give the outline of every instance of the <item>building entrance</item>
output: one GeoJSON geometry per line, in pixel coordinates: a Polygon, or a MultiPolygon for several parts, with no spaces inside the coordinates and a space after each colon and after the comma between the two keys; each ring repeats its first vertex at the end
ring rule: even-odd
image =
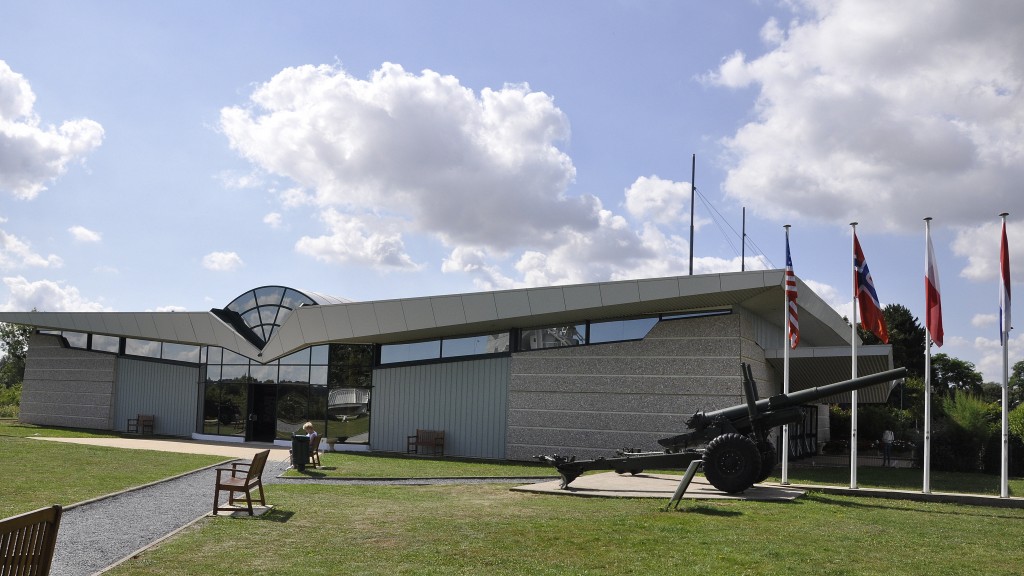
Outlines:
{"type": "Polygon", "coordinates": [[[249,391],[250,405],[246,441],[265,442],[272,442],[276,439],[277,417],[277,401],[276,386],[267,385],[249,384],[249,391]]]}

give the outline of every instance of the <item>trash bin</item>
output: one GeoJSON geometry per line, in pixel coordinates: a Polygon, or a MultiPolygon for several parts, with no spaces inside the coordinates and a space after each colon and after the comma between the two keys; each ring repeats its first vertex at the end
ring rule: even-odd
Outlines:
{"type": "Polygon", "coordinates": [[[309,459],[309,436],[296,434],[292,436],[292,446],[291,455],[293,467],[300,472],[304,472],[309,459]]]}

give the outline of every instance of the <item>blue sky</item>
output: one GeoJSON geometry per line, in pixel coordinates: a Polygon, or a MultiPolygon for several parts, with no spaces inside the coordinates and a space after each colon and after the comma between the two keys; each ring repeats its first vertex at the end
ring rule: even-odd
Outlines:
{"type": "MultiPolygon", "coordinates": [[[[697,227],[694,244],[696,274],[739,270],[741,210],[747,207],[748,269],[784,265],[784,224],[790,224],[795,269],[828,303],[849,316],[852,289],[850,222],[854,221],[882,302],[904,304],[923,319],[924,217],[930,215],[942,289],[946,342],[941,351],[974,362],[990,382],[1001,379],[996,320],[999,213],[1007,211],[1014,280],[1024,271],[1024,137],[1024,5],[1001,2],[930,1],[928,10],[878,0],[589,2],[67,2],[2,0],[0,42],[0,310],[204,310],[225,305],[248,288],[277,283],[358,300],[379,299],[688,273],[690,162],[697,155],[697,227]]],[[[1011,340],[1011,363],[1022,357],[1024,339],[1011,340]]]]}

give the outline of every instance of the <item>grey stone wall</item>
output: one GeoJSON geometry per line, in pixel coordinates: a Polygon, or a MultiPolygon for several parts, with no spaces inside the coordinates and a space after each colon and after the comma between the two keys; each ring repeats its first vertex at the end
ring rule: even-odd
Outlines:
{"type": "MultiPolygon", "coordinates": [[[[511,360],[508,406],[507,459],[527,460],[538,454],[573,454],[583,457],[612,456],[619,448],[659,449],[656,440],[685,431],[685,420],[695,412],[726,407],[743,402],[740,361],[749,362],[759,385],[768,381],[764,352],[753,339],[753,325],[746,311],[740,308],[731,314],[659,322],[642,341],[552,349],[514,354],[511,360]]],[[[771,391],[760,385],[761,395],[771,391]]]]}
{"type": "Polygon", "coordinates": [[[61,347],[61,337],[51,335],[34,334],[30,340],[20,408],[20,420],[26,423],[109,430],[113,428],[113,405],[117,360],[114,355],[61,347]]]}

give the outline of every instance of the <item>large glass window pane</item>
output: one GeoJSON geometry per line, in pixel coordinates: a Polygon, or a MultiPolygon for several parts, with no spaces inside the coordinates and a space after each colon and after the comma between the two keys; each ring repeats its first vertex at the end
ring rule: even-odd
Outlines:
{"type": "Polygon", "coordinates": [[[319,345],[311,348],[311,364],[317,365],[328,364],[328,345],[319,345]]]}
{"type": "Polygon", "coordinates": [[[326,385],[328,381],[328,366],[310,366],[310,383],[316,385],[326,385]]]}
{"type": "Polygon", "coordinates": [[[88,342],[88,334],[84,333],[65,331],[63,335],[70,347],[75,348],[86,349],[88,342]]]}
{"type": "Polygon", "coordinates": [[[519,350],[531,350],[584,345],[585,341],[586,328],[585,324],[577,324],[525,330],[521,331],[520,344],[519,350]]]}
{"type": "Polygon", "coordinates": [[[369,440],[369,407],[373,361],[373,347],[369,345],[354,345],[332,344],[330,348],[330,360],[329,387],[327,403],[327,429],[326,436],[340,442],[366,444],[369,440]]]}
{"type": "Polygon", "coordinates": [[[219,347],[208,347],[207,357],[207,362],[212,365],[222,363],[223,353],[223,349],[219,347]]]}
{"type": "Polygon", "coordinates": [[[308,365],[299,366],[297,365],[282,365],[280,368],[280,374],[279,378],[281,383],[299,383],[308,384],[310,380],[309,377],[309,371],[310,369],[308,365]]]}
{"type": "Polygon", "coordinates": [[[126,338],[125,341],[125,354],[155,358],[160,358],[161,350],[161,346],[159,342],[126,338]]]}
{"type": "Polygon", "coordinates": [[[248,375],[249,367],[246,365],[227,365],[227,364],[222,367],[223,372],[222,375],[222,380],[227,381],[248,381],[248,375]]]}
{"type": "Polygon", "coordinates": [[[220,423],[220,434],[225,435],[244,436],[245,432],[248,384],[240,382],[221,383],[223,388],[218,418],[220,423]]]}
{"type": "Polygon", "coordinates": [[[435,340],[431,341],[404,344],[388,345],[381,346],[381,363],[385,364],[423,360],[440,358],[440,340],[435,340]]]}
{"type": "Polygon", "coordinates": [[[282,384],[278,388],[277,413],[278,418],[277,437],[290,440],[293,433],[299,432],[302,426],[309,418],[309,385],[282,384]]]}
{"type": "Polygon", "coordinates": [[[309,305],[315,303],[305,296],[293,290],[289,289],[285,293],[284,297],[281,302],[281,305],[294,310],[303,304],[309,305]]]}
{"type": "Polygon", "coordinates": [[[278,365],[254,365],[250,367],[250,375],[253,382],[263,384],[276,384],[278,376],[278,365]]]}
{"type": "Polygon", "coordinates": [[[295,364],[308,365],[310,362],[310,348],[304,348],[304,349],[284,357],[279,362],[283,365],[290,365],[295,364]]]}
{"type": "Polygon", "coordinates": [[[279,305],[283,297],[285,289],[283,287],[272,286],[260,288],[256,292],[256,297],[259,305],[279,305]]]}
{"type": "Polygon", "coordinates": [[[508,333],[492,335],[483,335],[464,338],[444,339],[441,346],[442,356],[446,358],[503,352],[508,350],[508,333]]]}
{"type": "Polygon", "coordinates": [[[658,318],[637,319],[592,323],[590,327],[590,343],[621,341],[642,339],[658,323],[658,318]]]}
{"type": "Polygon", "coordinates": [[[230,350],[223,349],[223,364],[241,364],[248,365],[250,360],[246,357],[236,353],[230,350]]]}
{"type": "Polygon", "coordinates": [[[199,363],[199,347],[197,346],[169,343],[164,343],[162,349],[162,358],[166,360],[170,360],[193,363],[199,363]]]}
{"type": "Polygon", "coordinates": [[[119,353],[119,345],[120,339],[116,337],[95,334],[92,338],[92,350],[106,352],[115,353],[119,353]]]}
{"type": "Polygon", "coordinates": [[[232,303],[228,305],[228,309],[240,314],[256,306],[256,300],[253,292],[249,291],[237,298],[232,303]]]}

